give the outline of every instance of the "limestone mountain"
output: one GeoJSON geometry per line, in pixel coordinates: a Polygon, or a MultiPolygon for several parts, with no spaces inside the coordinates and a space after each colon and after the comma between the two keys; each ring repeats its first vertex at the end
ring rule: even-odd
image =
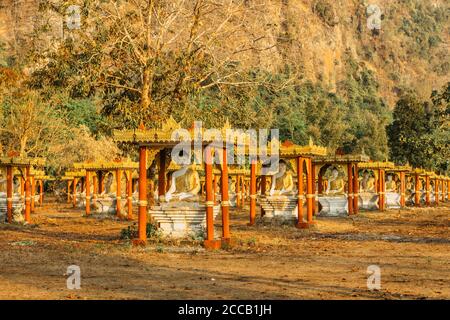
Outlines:
{"type": "MultiPolygon", "coordinates": [[[[432,89],[438,88],[447,82],[450,68],[449,45],[449,2],[444,0],[421,1],[417,0],[375,0],[370,2],[355,0],[276,0],[271,1],[247,0],[261,5],[259,12],[245,21],[248,37],[263,32],[263,36],[253,40],[262,50],[255,50],[247,53],[242,59],[242,63],[261,66],[269,70],[279,69],[286,65],[293,66],[304,79],[319,83],[332,92],[339,91],[339,83],[348,73],[349,65],[353,64],[373,71],[379,84],[379,93],[392,107],[401,92],[411,89],[419,93],[423,98],[428,98],[432,89]],[[368,4],[376,4],[380,9],[381,28],[378,33],[370,30],[366,24],[373,14],[367,11],[368,4]]],[[[0,0],[0,40],[8,52],[19,51],[24,43],[22,39],[34,29],[43,18],[38,10],[41,0],[0,0]]],[[[54,36],[59,37],[63,36],[64,17],[56,15],[49,19],[51,23],[50,33],[54,36]]]]}

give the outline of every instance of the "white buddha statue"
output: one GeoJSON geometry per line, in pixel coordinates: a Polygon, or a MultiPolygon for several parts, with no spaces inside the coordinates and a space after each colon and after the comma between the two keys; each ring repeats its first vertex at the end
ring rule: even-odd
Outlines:
{"type": "Polygon", "coordinates": [[[293,177],[290,171],[288,170],[286,162],[285,163],[282,159],[279,163],[279,169],[277,173],[272,176],[272,183],[271,188],[269,193],[272,197],[272,195],[277,195],[292,194],[294,187],[293,177]]]}
{"type": "Polygon", "coordinates": [[[363,172],[363,176],[360,183],[360,191],[365,192],[374,192],[375,190],[375,181],[374,177],[371,176],[368,171],[363,172]]]}
{"type": "Polygon", "coordinates": [[[388,175],[385,187],[386,187],[386,192],[390,192],[395,193],[397,192],[397,187],[396,183],[393,179],[392,175],[388,175]]]}
{"type": "Polygon", "coordinates": [[[170,188],[165,195],[165,201],[167,202],[179,200],[198,200],[198,195],[201,189],[200,177],[198,173],[195,168],[195,165],[187,165],[182,168],[172,173],[171,182],[170,188]]]}
{"type": "Polygon", "coordinates": [[[339,171],[335,168],[334,167],[331,173],[331,176],[328,181],[327,189],[325,193],[328,195],[340,195],[344,194],[344,185],[345,187],[344,180],[340,177],[339,176],[339,171]]]}

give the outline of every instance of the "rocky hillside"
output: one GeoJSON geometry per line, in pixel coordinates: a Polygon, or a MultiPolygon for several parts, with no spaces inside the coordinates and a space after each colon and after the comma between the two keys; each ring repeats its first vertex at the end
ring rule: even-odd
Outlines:
{"type": "MultiPolygon", "coordinates": [[[[264,31],[265,36],[258,41],[273,44],[270,49],[259,52],[252,52],[249,62],[271,70],[284,67],[286,64],[300,72],[304,79],[320,83],[331,91],[339,91],[339,83],[355,68],[365,68],[373,71],[379,83],[379,93],[392,106],[401,92],[405,90],[414,90],[424,98],[428,98],[432,89],[439,88],[449,80],[450,63],[449,46],[449,21],[450,3],[445,0],[375,0],[371,1],[353,0],[249,0],[245,2],[265,3],[258,17],[249,17],[247,29],[250,35],[252,27],[264,31]],[[381,9],[381,28],[377,33],[367,27],[367,20],[375,18],[376,12],[367,14],[367,6],[374,3],[381,9]]],[[[38,12],[39,0],[0,0],[0,40],[8,50],[14,51],[20,49],[22,37],[32,30],[40,18],[38,12]]],[[[54,16],[52,20],[52,34],[57,36],[62,34],[63,17],[54,16]]]]}

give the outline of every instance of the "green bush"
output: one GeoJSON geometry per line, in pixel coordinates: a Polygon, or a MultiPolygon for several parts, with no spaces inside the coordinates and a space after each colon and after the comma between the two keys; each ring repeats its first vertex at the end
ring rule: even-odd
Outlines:
{"type": "MultiPolygon", "coordinates": [[[[121,230],[120,238],[124,240],[128,240],[133,239],[138,237],[138,228],[135,222],[133,225],[129,226],[126,228],[121,230]]],[[[147,238],[157,238],[161,235],[158,229],[156,224],[152,223],[147,223],[146,228],[146,232],[147,238]]]]}

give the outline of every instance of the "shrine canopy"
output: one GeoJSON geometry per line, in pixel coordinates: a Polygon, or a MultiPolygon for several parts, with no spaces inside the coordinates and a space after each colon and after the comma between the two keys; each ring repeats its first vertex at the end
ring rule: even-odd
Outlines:
{"type": "Polygon", "coordinates": [[[371,161],[367,162],[359,163],[358,167],[361,169],[380,170],[391,171],[395,169],[395,165],[393,162],[385,161],[371,161]]]}
{"type": "Polygon", "coordinates": [[[64,176],[61,177],[61,180],[72,180],[75,178],[80,178],[85,177],[86,173],[86,171],[85,170],[77,169],[71,169],[67,171],[66,171],[64,175],[64,176]]]}
{"type": "Polygon", "coordinates": [[[315,158],[314,161],[315,164],[341,164],[358,163],[360,167],[362,163],[369,163],[370,159],[370,157],[364,154],[350,154],[340,155],[336,154],[334,155],[330,155],[320,156],[315,158]]]}
{"type": "MultiPolygon", "coordinates": [[[[231,125],[227,119],[222,129],[209,129],[194,126],[188,129],[182,128],[181,125],[170,116],[167,121],[157,128],[145,128],[142,124],[138,129],[124,130],[114,130],[113,134],[115,142],[135,144],[148,147],[151,149],[173,148],[181,142],[185,142],[200,143],[203,145],[211,144],[219,140],[225,141],[230,135],[231,125]]],[[[245,131],[237,131],[233,133],[234,144],[249,145],[249,138],[245,131]]]]}
{"type": "Polygon", "coordinates": [[[0,157],[0,167],[14,167],[18,168],[33,167],[33,166],[37,167],[41,167],[45,166],[46,161],[42,158],[36,158],[16,157],[0,157]]]}
{"type": "Polygon", "coordinates": [[[122,160],[118,159],[114,161],[98,161],[79,163],[74,163],[73,166],[76,169],[86,171],[105,171],[126,170],[135,170],[139,168],[139,162],[133,162],[128,159],[122,160]]]}
{"type": "Polygon", "coordinates": [[[413,168],[409,165],[395,165],[394,168],[387,169],[387,172],[394,172],[394,173],[398,172],[402,172],[407,173],[411,171],[412,169],[413,168]]]}

